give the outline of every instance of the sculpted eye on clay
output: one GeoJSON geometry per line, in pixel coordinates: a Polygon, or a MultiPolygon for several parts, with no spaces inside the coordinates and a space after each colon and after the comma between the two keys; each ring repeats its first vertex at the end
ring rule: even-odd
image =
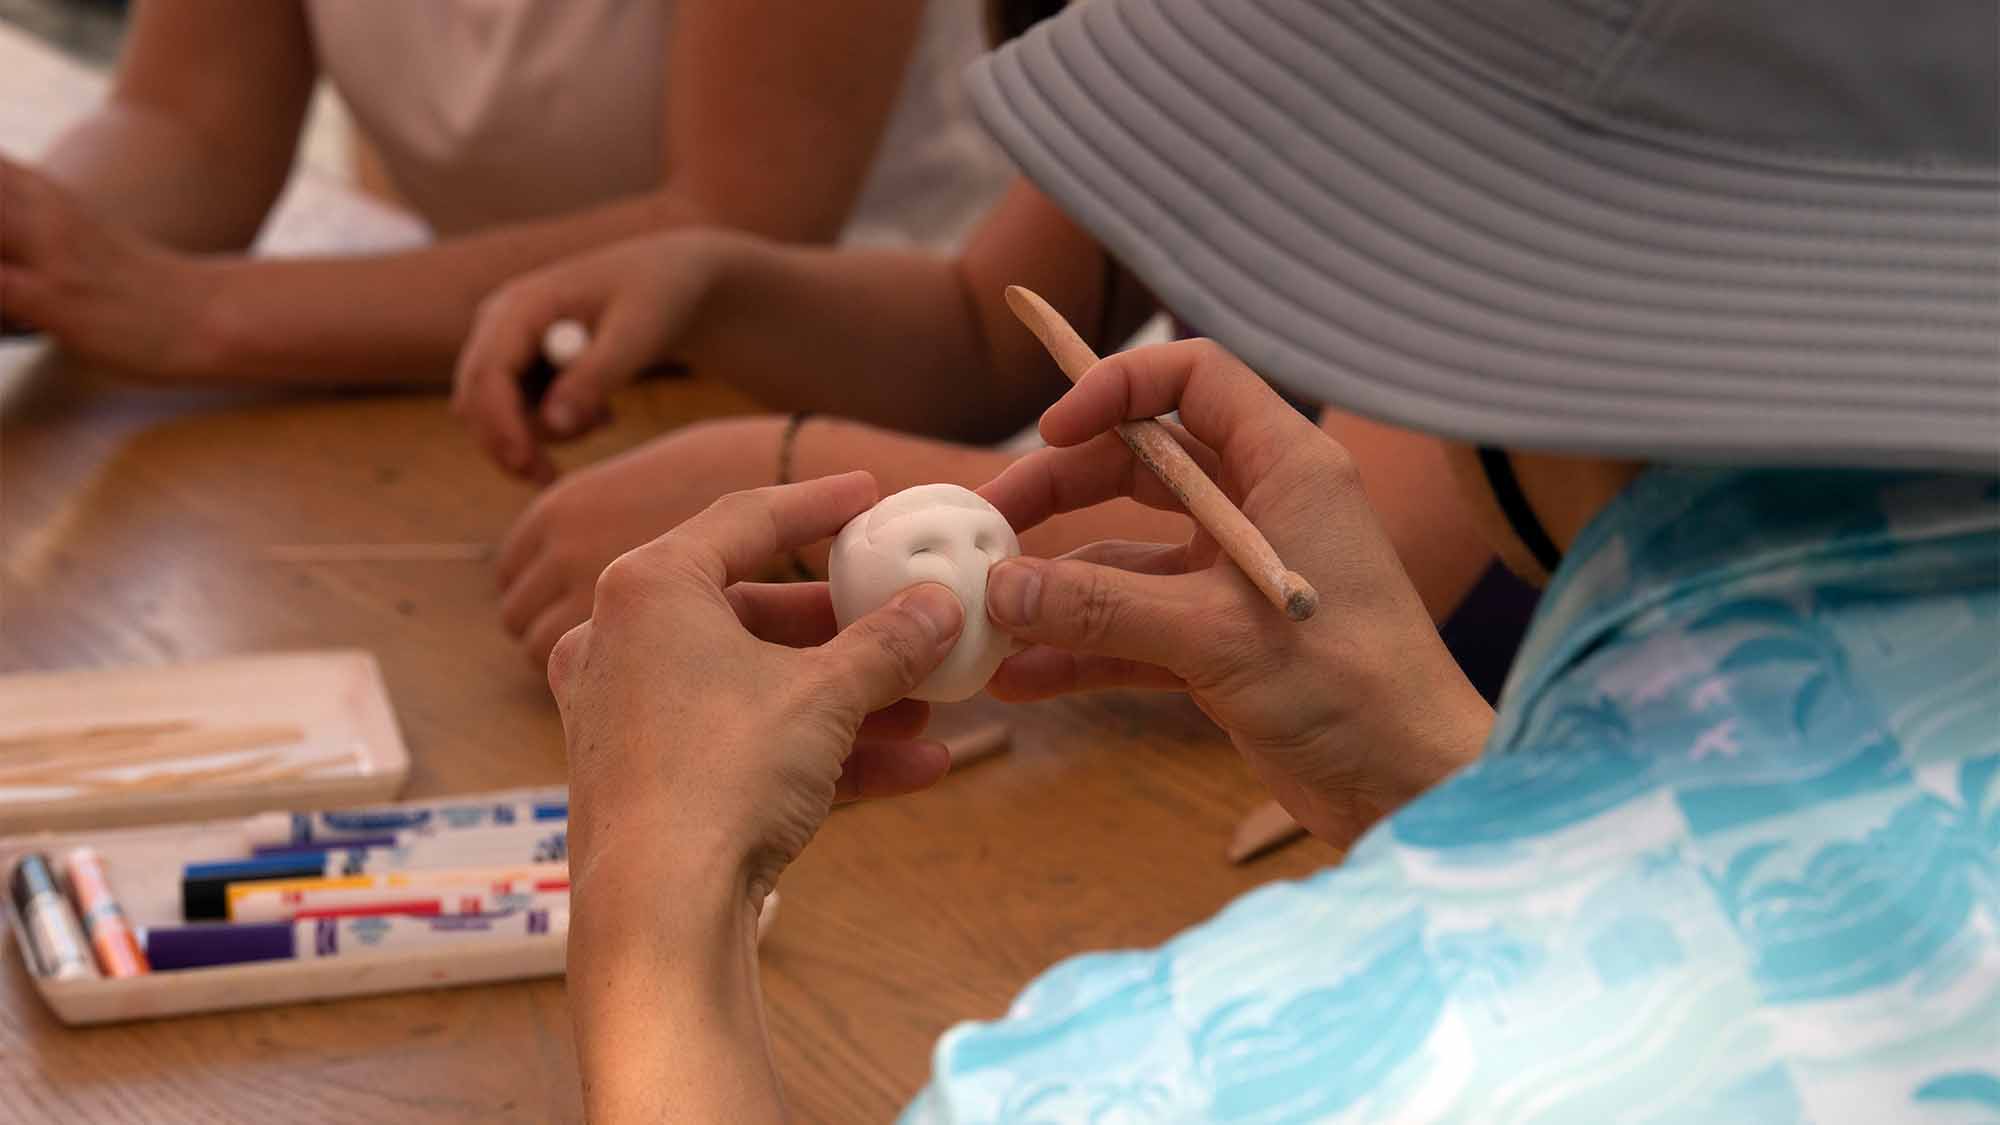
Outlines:
{"type": "Polygon", "coordinates": [[[838,625],[843,628],[887,603],[898,592],[919,582],[936,581],[953,589],[964,609],[964,630],[947,660],[911,693],[911,698],[935,702],[956,702],[978,693],[1014,648],[1014,640],[992,625],[985,612],[986,571],[995,562],[1021,554],[1018,538],[1001,513],[972,491],[950,483],[913,487],[886,498],[848,523],[834,540],[828,564],[830,595],[838,625]]]}

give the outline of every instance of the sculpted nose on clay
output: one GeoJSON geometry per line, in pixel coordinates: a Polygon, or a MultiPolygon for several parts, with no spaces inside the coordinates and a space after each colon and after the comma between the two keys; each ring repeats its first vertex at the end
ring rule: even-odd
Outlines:
{"type": "Polygon", "coordinates": [[[902,589],[922,581],[938,581],[951,587],[965,609],[965,627],[951,654],[910,696],[919,700],[949,702],[967,699],[982,689],[1002,660],[1015,649],[1012,639],[992,625],[985,612],[986,571],[992,562],[1020,554],[1018,539],[998,511],[974,493],[957,485],[933,484],[898,492],[850,521],[836,537],[829,560],[830,594],[838,624],[843,628],[881,606],[902,589]]]}

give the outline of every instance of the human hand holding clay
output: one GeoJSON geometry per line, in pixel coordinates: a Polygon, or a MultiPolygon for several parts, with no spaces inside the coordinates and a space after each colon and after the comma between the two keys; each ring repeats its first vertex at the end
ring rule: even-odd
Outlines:
{"type": "Polygon", "coordinates": [[[1021,700],[1114,686],[1186,691],[1229,735],[1273,794],[1315,834],[1340,845],[1475,755],[1490,728],[1491,711],[1457,668],[1368,506],[1354,466],[1345,451],[1218,346],[1198,340],[1138,349],[1103,360],[1042,417],[1041,431],[1052,447],[1030,455],[978,491],[1022,531],[1054,515],[1125,495],[1163,509],[1178,504],[1172,493],[1134,458],[1114,429],[1121,422],[1180,411],[1182,444],[1267,538],[1283,560],[1317,586],[1321,604],[1309,621],[1289,621],[1200,530],[1184,545],[1099,542],[1056,560],[1017,559],[994,565],[987,577],[987,608],[994,625],[1032,646],[1004,663],[989,688],[998,697],[1021,700]]]}
{"type": "Polygon", "coordinates": [[[960,635],[960,599],[935,582],[916,585],[838,633],[825,584],[765,585],[742,581],[773,555],[830,535],[877,500],[875,482],[864,472],[730,495],[662,537],[617,559],[598,581],[592,619],[565,634],[549,661],[549,679],[562,713],[569,755],[572,894],[570,995],[588,1106],[595,1120],[676,1092],[676,1114],[690,1119],[775,1117],[776,1086],[761,1031],[754,938],[758,905],[783,868],[804,848],[837,799],[895,794],[926,787],[950,768],[945,746],[919,738],[929,711],[904,697],[938,666],[960,635]],[[675,1043],[673,1051],[633,1053],[620,1047],[633,1042],[675,1043]]]}

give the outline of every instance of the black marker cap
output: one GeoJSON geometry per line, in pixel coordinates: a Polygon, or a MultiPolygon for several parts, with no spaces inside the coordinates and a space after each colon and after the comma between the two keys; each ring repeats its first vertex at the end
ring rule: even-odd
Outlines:
{"type": "Polygon", "coordinates": [[[275,880],[317,878],[325,874],[325,852],[298,852],[246,860],[186,864],[182,887],[183,916],[188,921],[225,919],[228,915],[226,890],[230,884],[275,880]]]}

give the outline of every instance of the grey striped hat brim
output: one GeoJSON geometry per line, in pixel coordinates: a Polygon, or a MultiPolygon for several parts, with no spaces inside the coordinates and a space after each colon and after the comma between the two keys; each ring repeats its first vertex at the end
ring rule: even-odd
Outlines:
{"type": "Polygon", "coordinates": [[[1298,393],[1421,431],[1505,447],[1711,461],[2000,467],[2000,182],[1985,174],[1907,178],[1825,166],[1784,165],[1632,132],[1588,128],[1428,49],[1361,5],[1294,0],[1091,0],[976,65],[970,84],[983,119],[1033,180],[1143,279],[1170,308],[1270,379],[1298,393]]]}

